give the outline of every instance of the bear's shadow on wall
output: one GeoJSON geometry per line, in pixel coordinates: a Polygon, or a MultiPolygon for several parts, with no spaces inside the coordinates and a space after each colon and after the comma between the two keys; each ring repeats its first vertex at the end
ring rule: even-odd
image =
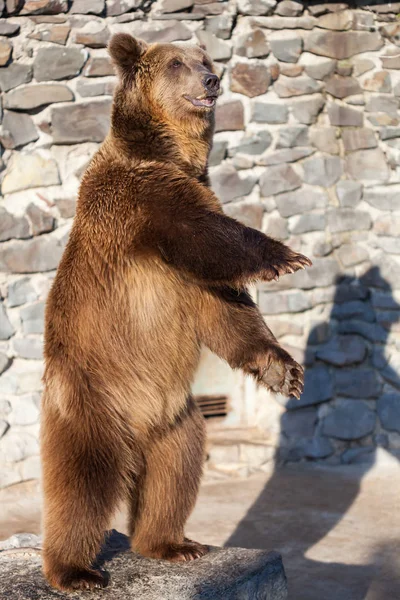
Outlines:
{"type": "MultiPolygon", "coordinates": [[[[353,457],[359,464],[338,468],[329,464],[333,456],[327,459],[328,465],[310,465],[307,469],[281,468],[282,456],[287,458],[293,449],[292,459],[296,457],[296,444],[288,448],[287,442],[278,449],[275,471],[259,496],[227,541],[226,546],[274,549],[282,553],[292,595],[297,600],[393,600],[400,597],[400,573],[394,558],[399,556],[400,542],[387,541],[372,551],[368,564],[348,564],[351,550],[346,550],[346,538],[341,541],[345,562],[341,563],[340,553],[334,562],[322,562],[308,558],[307,553],[340,523],[358,496],[363,478],[375,463],[376,446],[383,445],[390,454],[399,458],[399,453],[387,447],[387,436],[381,433],[374,437],[375,447],[366,449],[359,446],[359,452],[354,451],[353,457]]],[[[382,277],[378,268],[373,266],[362,278],[342,277],[337,280],[335,296],[330,318],[325,329],[335,336],[337,330],[354,334],[351,323],[355,320],[351,310],[346,314],[343,291],[347,289],[360,294],[370,325],[379,325],[380,343],[369,342],[368,353],[361,363],[351,365],[354,381],[361,383],[362,369],[374,369],[381,386],[379,395],[388,391],[382,386],[390,384],[389,392],[399,394],[400,376],[388,365],[385,350],[391,327],[400,321],[400,306],[393,297],[390,285],[382,277]],[[380,303],[373,299],[374,291],[380,293],[385,305],[385,311],[379,314],[376,305],[380,303]],[[382,317],[389,320],[382,323],[382,317]]],[[[324,439],[323,418],[315,423],[315,411],[303,408],[313,421],[309,424],[315,436],[324,439]]],[[[311,331],[307,350],[317,355],[320,331],[311,331]]],[[[349,455],[332,439],[342,457],[349,455]]],[[[363,401],[353,397],[351,404],[363,401]]],[[[349,549],[354,540],[347,538],[349,549]]],[[[325,338],[320,348],[327,344],[325,338]]],[[[376,505],[377,514],[381,508],[376,505]]],[[[362,527],[369,527],[364,521],[362,527]]],[[[363,442],[371,444],[371,439],[363,442]]]]}

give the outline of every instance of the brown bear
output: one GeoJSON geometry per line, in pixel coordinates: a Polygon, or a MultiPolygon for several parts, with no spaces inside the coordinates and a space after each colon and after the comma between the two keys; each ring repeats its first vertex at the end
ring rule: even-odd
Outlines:
{"type": "Polygon", "coordinates": [[[181,47],[170,44],[146,44],[124,33],[113,36],[108,48],[119,77],[113,103],[110,132],[82,178],[74,224],[46,305],[45,362],[41,441],[44,487],[44,571],[50,583],[61,590],[89,589],[106,586],[107,576],[92,566],[116,506],[123,500],[129,502],[131,547],[143,555],[173,561],[188,561],[207,553],[207,547],[184,538],[184,526],[196,500],[203,465],[205,432],[203,419],[189,391],[198,362],[202,343],[236,369],[240,368],[273,391],[299,397],[303,387],[303,370],[279,345],[246,290],[246,284],[258,280],[268,281],[311,264],[308,258],[223,214],[220,202],[208,186],[207,161],[212,142],[215,104],[220,84],[208,55],[201,47],[181,47]]]}

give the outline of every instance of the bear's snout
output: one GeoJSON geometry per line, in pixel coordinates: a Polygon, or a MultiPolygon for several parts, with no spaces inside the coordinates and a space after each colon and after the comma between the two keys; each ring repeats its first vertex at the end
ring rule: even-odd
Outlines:
{"type": "Polygon", "coordinates": [[[208,92],[212,93],[216,93],[219,91],[220,85],[220,81],[217,75],[211,73],[206,75],[203,79],[203,85],[207,91],[208,92]]]}

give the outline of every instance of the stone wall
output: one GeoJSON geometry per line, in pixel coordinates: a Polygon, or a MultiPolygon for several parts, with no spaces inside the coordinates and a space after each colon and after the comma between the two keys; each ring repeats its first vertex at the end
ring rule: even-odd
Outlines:
{"type": "Polygon", "coordinates": [[[0,85],[2,93],[0,243],[0,486],[38,476],[38,427],[42,364],[43,311],[45,299],[71,226],[79,178],[107,131],[114,77],[105,48],[112,32],[127,31],[150,42],[197,41],[206,44],[222,78],[224,93],[219,102],[215,143],[211,158],[212,185],[223,201],[227,213],[282,240],[313,258],[313,268],[283,279],[278,283],[259,287],[259,306],[279,339],[306,365],[306,390],[300,403],[281,400],[288,410],[281,415],[281,456],[296,460],[303,458],[350,462],[382,445],[394,452],[400,448],[400,327],[398,322],[400,306],[400,138],[399,107],[400,93],[400,3],[372,2],[328,3],[264,0],[156,0],[0,0],[0,85]]]}

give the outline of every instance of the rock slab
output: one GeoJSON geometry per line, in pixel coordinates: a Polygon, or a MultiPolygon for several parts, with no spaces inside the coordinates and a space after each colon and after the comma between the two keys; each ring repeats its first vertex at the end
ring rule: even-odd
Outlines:
{"type": "MultiPolygon", "coordinates": [[[[101,593],[102,598],[116,599],[159,600],[287,600],[287,586],[285,573],[280,555],[275,552],[234,548],[212,548],[209,554],[202,558],[192,562],[180,564],[173,564],[162,561],[143,558],[130,552],[128,538],[113,530],[97,562],[110,573],[111,579],[109,586],[101,593]]],[[[0,579],[3,598],[11,598],[15,600],[29,600],[33,598],[44,600],[68,596],[55,590],[46,583],[41,571],[41,557],[39,551],[28,547],[24,549],[19,546],[40,546],[40,537],[20,533],[0,545],[0,579]]],[[[84,599],[99,598],[99,591],[84,593],[84,599]]]]}

